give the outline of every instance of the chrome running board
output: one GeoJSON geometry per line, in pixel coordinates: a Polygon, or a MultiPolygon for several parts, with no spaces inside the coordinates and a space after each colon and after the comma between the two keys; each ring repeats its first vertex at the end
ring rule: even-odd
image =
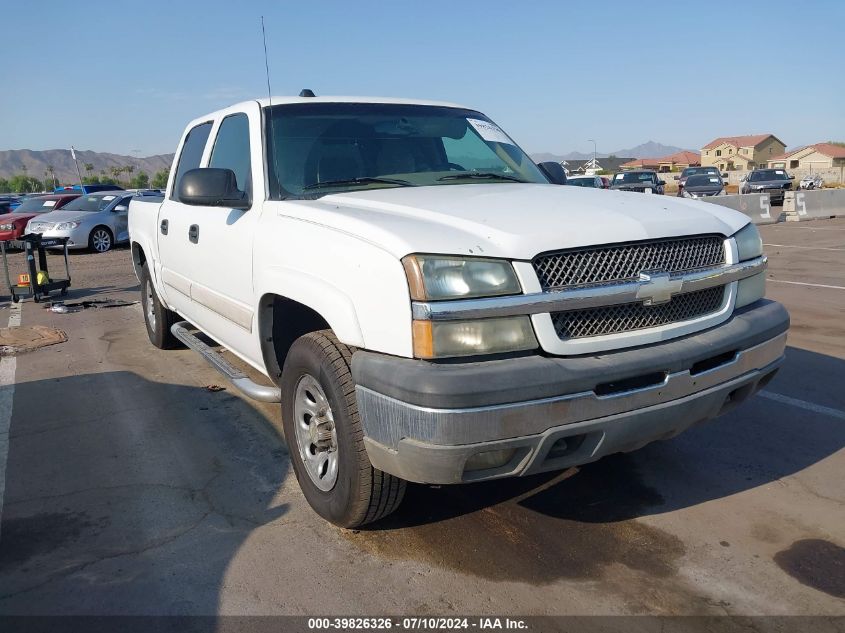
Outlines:
{"type": "Polygon", "coordinates": [[[221,355],[188,330],[192,327],[187,321],[181,321],[172,325],[171,332],[175,337],[189,348],[198,353],[220,372],[239,390],[247,396],[257,401],[273,403],[281,403],[281,391],[278,387],[263,385],[254,382],[240,370],[233,366],[221,355]]]}

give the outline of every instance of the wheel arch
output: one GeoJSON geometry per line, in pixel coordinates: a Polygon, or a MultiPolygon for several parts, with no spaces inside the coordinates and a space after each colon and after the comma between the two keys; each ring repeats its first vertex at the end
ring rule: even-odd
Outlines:
{"type": "Polygon", "coordinates": [[[147,261],[147,257],[142,245],[136,241],[132,241],[131,244],[131,256],[133,268],[137,279],[141,281],[141,270],[143,266],[147,261]]]}
{"type": "Polygon", "coordinates": [[[262,295],[257,316],[258,334],[260,340],[262,356],[267,373],[277,385],[281,383],[281,375],[285,359],[294,341],[305,334],[327,329],[332,331],[339,340],[352,347],[363,347],[363,339],[354,309],[348,299],[340,295],[323,294],[321,300],[303,301],[293,297],[271,292],[262,295]]]}

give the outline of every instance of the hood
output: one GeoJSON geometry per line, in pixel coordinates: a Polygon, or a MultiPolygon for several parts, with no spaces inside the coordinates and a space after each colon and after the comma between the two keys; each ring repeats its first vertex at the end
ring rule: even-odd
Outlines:
{"type": "Polygon", "coordinates": [[[27,221],[34,217],[48,215],[45,213],[23,213],[11,212],[11,213],[0,215],[0,224],[6,224],[16,222],[27,221]]]}
{"type": "Polygon", "coordinates": [[[95,212],[84,212],[72,210],[58,210],[50,212],[38,214],[35,220],[39,222],[45,222],[52,223],[76,221],[84,221],[86,218],[91,217],[97,213],[95,212]]]}
{"type": "Polygon", "coordinates": [[[714,234],[731,235],[748,223],[748,216],[718,205],[702,205],[697,201],[653,195],[634,196],[627,193],[588,188],[539,184],[493,183],[377,189],[325,196],[319,199],[275,202],[279,215],[324,225],[355,236],[384,248],[399,258],[411,253],[433,253],[473,255],[529,260],[540,252],[566,248],[696,234],[714,234]]]}

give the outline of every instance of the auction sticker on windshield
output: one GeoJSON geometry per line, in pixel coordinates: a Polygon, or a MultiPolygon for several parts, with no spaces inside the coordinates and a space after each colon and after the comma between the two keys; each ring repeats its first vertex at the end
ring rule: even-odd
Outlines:
{"type": "Polygon", "coordinates": [[[43,208],[44,207],[54,207],[58,201],[54,200],[47,200],[42,203],[43,208]]]}
{"type": "Polygon", "coordinates": [[[514,142],[496,125],[490,122],[476,119],[468,118],[467,121],[485,141],[509,144],[514,146],[514,142]]]}

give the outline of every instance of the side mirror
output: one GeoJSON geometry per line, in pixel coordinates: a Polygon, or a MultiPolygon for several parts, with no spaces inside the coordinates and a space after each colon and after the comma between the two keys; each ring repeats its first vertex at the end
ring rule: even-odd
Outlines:
{"type": "Polygon", "coordinates": [[[674,176],[674,180],[678,181],[679,179],[680,181],[680,176],[674,176]]]}
{"type": "Polygon", "coordinates": [[[113,211],[116,212],[124,212],[128,211],[128,205],[125,205],[121,204],[114,207],[113,211]]]}
{"type": "Polygon", "coordinates": [[[725,179],[729,178],[729,174],[725,172],[721,174],[721,176],[724,180],[725,179]]]}
{"type": "Polygon", "coordinates": [[[214,206],[241,209],[248,209],[251,205],[246,193],[238,189],[236,177],[232,170],[219,168],[200,168],[187,171],[181,178],[178,184],[177,195],[180,202],[190,205],[205,206],[214,206]]]}
{"type": "Polygon", "coordinates": [[[789,175],[789,179],[791,180],[795,180],[795,176],[793,175],[789,175]]]}
{"type": "Polygon", "coordinates": [[[558,162],[552,161],[546,161],[544,162],[538,163],[538,166],[543,173],[547,177],[551,184],[564,185],[566,184],[567,180],[566,174],[564,169],[558,162]]]}
{"type": "Polygon", "coordinates": [[[658,180],[657,184],[659,185],[657,186],[665,186],[666,184],[667,183],[663,180],[658,180]]]}

